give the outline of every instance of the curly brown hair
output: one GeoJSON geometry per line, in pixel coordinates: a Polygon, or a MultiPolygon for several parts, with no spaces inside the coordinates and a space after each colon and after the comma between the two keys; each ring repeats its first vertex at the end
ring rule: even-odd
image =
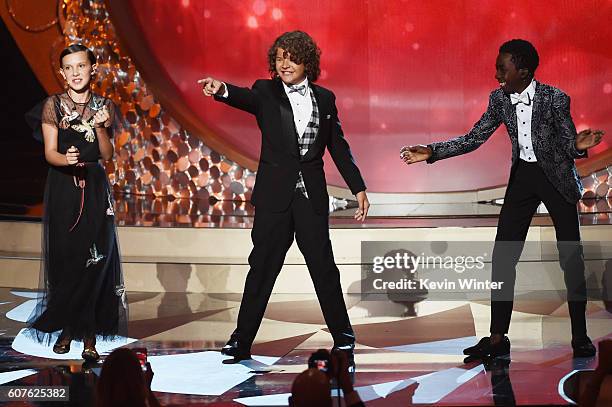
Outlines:
{"type": "Polygon", "coordinates": [[[287,32],[278,37],[270,48],[268,52],[269,70],[270,74],[273,79],[278,78],[275,65],[277,50],[281,48],[290,55],[290,60],[297,64],[305,63],[305,74],[309,81],[314,82],[317,80],[320,74],[320,59],[321,51],[311,36],[304,32],[300,31],[293,31],[287,32]]]}

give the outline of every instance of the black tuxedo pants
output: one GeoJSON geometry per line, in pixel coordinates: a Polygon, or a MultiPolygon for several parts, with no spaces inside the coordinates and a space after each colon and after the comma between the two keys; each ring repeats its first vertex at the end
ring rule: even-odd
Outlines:
{"type": "Polygon", "coordinates": [[[508,333],[513,305],[514,288],[516,276],[516,266],[519,260],[531,221],[540,203],[544,203],[552,219],[555,228],[560,265],[564,273],[572,332],[574,338],[586,336],[585,310],[586,306],[586,289],[583,252],[580,240],[579,219],[576,205],[566,201],[550,182],[537,163],[530,163],[519,159],[511,175],[499,219],[495,245],[492,257],[492,281],[503,281],[502,290],[492,290],[490,333],[503,334],[508,333]]]}
{"type": "Polygon", "coordinates": [[[253,248],[249,257],[250,268],[246,280],[236,328],[231,339],[238,339],[241,347],[250,348],[260,325],[276,279],[283,265],[286,254],[292,244],[295,235],[298,246],[305,259],[326,323],[333,337],[335,347],[354,343],[354,334],[348,316],[341,288],[339,271],[334,260],[329,233],[329,218],[327,213],[321,215],[314,212],[311,203],[300,193],[296,192],[288,209],[283,212],[265,212],[256,210],[252,232],[253,248]]]}

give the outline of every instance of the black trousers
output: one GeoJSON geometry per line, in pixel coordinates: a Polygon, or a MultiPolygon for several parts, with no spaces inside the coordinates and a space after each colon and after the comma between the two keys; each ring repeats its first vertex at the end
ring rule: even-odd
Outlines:
{"type": "Polygon", "coordinates": [[[508,332],[513,305],[514,289],[516,274],[516,266],[521,255],[530,223],[540,203],[544,203],[552,219],[555,228],[560,265],[564,273],[573,338],[586,337],[586,289],[583,252],[580,240],[579,220],[576,204],[568,203],[549,181],[537,163],[531,163],[519,160],[512,172],[499,219],[495,244],[492,257],[492,281],[503,281],[502,290],[492,290],[490,333],[495,334],[504,334],[508,332]]]}
{"type": "Polygon", "coordinates": [[[286,254],[291,245],[295,236],[298,246],[305,259],[326,323],[333,337],[335,346],[354,344],[354,333],[349,320],[341,288],[339,271],[334,260],[329,233],[328,213],[321,215],[315,213],[310,202],[301,193],[296,192],[288,209],[283,212],[265,212],[256,210],[252,232],[253,248],[249,257],[250,268],[246,280],[236,328],[231,339],[237,339],[243,347],[250,348],[260,325],[276,279],[283,265],[286,254]]]}

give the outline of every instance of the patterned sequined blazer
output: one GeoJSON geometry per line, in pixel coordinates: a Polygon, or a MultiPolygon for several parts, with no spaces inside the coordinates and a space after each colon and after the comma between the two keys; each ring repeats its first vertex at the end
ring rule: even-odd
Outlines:
{"type": "MultiPolygon", "coordinates": [[[[536,82],[536,89],[533,102],[532,119],[532,143],[537,161],[548,179],[552,184],[568,202],[575,203],[581,198],[583,190],[573,159],[586,157],[586,152],[580,152],[575,148],[576,130],[570,114],[570,97],[560,90],[552,86],[536,82]]],[[[429,145],[433,152],[432,156],[426,161],[429,163],[470,152],[481,146],[501,124],[505,124],[512,146],[512,167],[518,162],[519,154],[516,108],[511,102],[509,96],[501,88],[490,93],[488,109],[467,134],[447,141],[433,143],[429,145]]]]}

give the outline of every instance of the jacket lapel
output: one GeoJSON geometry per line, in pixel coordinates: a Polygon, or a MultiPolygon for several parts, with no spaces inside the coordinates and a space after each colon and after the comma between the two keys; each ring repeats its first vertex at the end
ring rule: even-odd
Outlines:
{"type": "Polygon", "coordinates": [[[279,101],[279,105],[281,121],[281,125],[282,137],[292,155],[299,157],[299,153],[293,113],[290,103],[282,84],[281,80],[276,80],[276,91],[279,101]]]}
{"type": "Polygon", "coordinates": [[[319,125],[315,139],[309,148],[309,151],[304,155],[303,159],[309,159],[310,157],[309,155],[317,150],[313,147],[317,142],[321,134],[323,127],[323,119],[322,115],[323,115],[322,111],[327,111],[322,107],[321,95],[318,87],[314,83],[309,82],[310,90],[313,94],[316,101],[319,115],[319,125]]]}
{"type": "Polygon", "coordinates": [[[506,120],[506,126],[509,134],[512,140],[518,142],[518,136],[517,121],[516,108],[512,103],[508,94],[504,94],[504,108],[506,120]]]}
{"type": "MultiPolygon", "coordinates": [[[[309,82],[310,88],[313,93],[318,106],[319,114],[319,116],[321,116],[322,105],[321,98],[321,97],[318,86],[314,84],[309,82]]],[[[321,121],[321,117],[320,117],[319,118],[319,122],[321,121]]]]}
{"type": "Polygon", "coordinates": [[[545,95],[544,94],[542,85],[536,81],[536,86],[533,103],[532,112],[531,129],[532,137],[532,141],[535,145],[537,142],[536,138],[538,137],[539,133],[539,128],[541,121],[543,100],[545,95]]]}

